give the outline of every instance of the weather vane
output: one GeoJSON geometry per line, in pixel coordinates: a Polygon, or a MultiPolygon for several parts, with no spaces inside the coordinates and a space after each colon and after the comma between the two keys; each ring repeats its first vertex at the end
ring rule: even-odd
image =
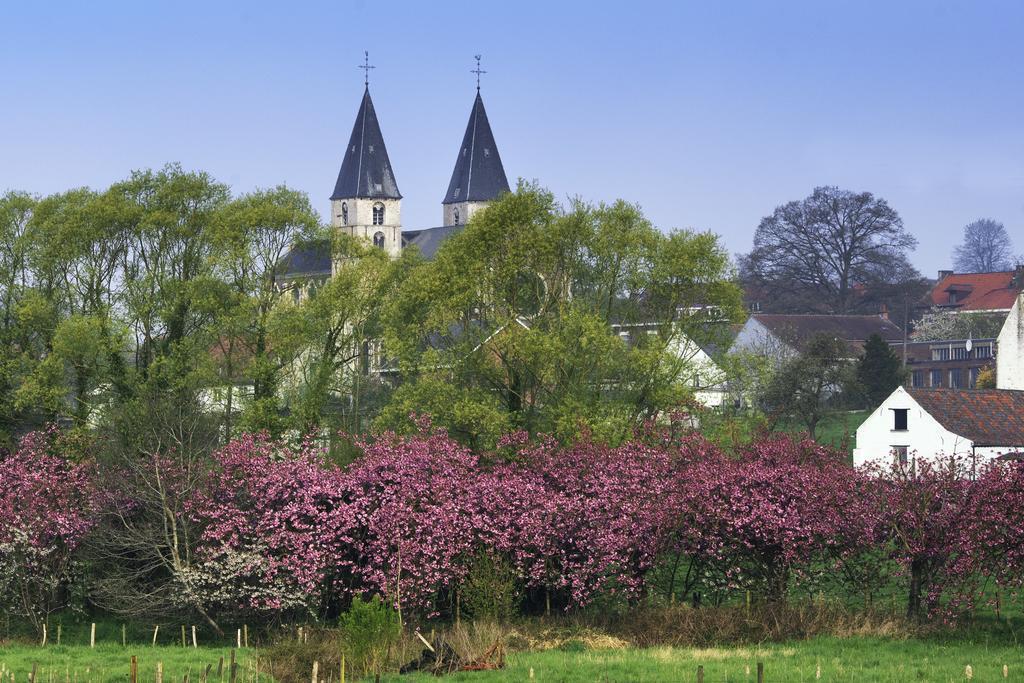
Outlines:
{"type": "Polygon", "coordinates": [[[480,87],[480,75],[488,72],[484,70],[481,70],[480,65],[482,55],[478,54],[475,55],[476,65],[476,69],[471,71],[471,73],[475,73],[477,78],[477,89],[479,93],[480,87]]]}
{"type": "Polygon", "coordinates": [[[364,70],[365,77],[364,79],[364,83],[368,88],[368,80],[369,70],[377,67],[370,65],[369,66],[368,51],[364,51],[364,64],[357,67],[364,70]]]}

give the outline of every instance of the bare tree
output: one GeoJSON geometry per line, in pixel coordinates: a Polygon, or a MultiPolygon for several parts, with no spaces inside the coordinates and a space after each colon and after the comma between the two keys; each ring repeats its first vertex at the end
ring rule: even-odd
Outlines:
{"type": "Polygon", "coordinates": [[[1011,240],[1003,224],[992,219],[984,218],[968,224],[964,229],[964,237],[962,243],[955,247],[953,258],[954,268],[959,272],[989,272],[1010,270],[1014,266],[1011,240]]]}
{"type": "Polygon", "coordinates": [[[106,438],[98,472],[103,481],[102,490],[109,491],[97,529],[88,538],[88,552],[95,571],[89,597],[98,607],[134,618],[169,619],[192,613],[204,619],[219,635],[223,632],[207,609],[202,591],[194,585],[195,549],[200,532],[188,513],[188,503],[199,494],[209,467],[209,454],[217,443],[216,423],[193,403],[182,401],[161,401],[159,397],[147,397],[119,417],[123,423],[106,438]]]}
{"type": "Polygon", "coordinates": [[[745,287],[759,293],[759,298],[772,302],[775,310],[817,311],[824,313],[848,313],[856,308],[863,291],[881,285],[912,280],[917,274],[905,255],[916,246],[916,239],[905,231],[900,215],[883,200],[867,192],[856,193],[829,186],[816,188],[808,198],[778,206],[771,215],[762,219],[756,231],[753,252],[740,258],[740,268],[745,287]]]}

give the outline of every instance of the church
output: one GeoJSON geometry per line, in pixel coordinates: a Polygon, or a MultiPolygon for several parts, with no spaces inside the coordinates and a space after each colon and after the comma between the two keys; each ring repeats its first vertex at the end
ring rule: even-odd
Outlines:
{"type": "MultiPolygon", "coordinates": [[[[459,147],[450,181],[442,202],[442,222],[440,226],[404,230],[401,219],[401,203],[402,199],[370,93],[367,81],[330,201],[332,229],[363,240],[397,258],[403,249],[416,246],[425,258],[432,259],[445,239],[460,231],[473,214],[510,189],[480,92],[478,64],[477,71],[477,90],[462,143],[459,147]]],[[[332,258],[329,244],[297,246],[286,258],[283,281],[315,281],[330,277],[338,266],[332,258]]]]}

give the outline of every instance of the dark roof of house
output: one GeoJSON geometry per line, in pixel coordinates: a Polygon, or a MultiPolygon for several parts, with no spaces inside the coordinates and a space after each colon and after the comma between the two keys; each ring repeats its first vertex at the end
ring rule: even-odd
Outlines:
{"type": "Polygon", "coordinates": [[[1010,309],[1024,286],[1024,270],[977,273],[950,273],[943,276],[927,295],[927,302],[933,306],[968,311],[1003,310],[1010,309]],[[951,302],[950,294],[955,294],[955,302],[951,302]]]}
{"type": "Polygon", "coordinates": [[[401,197],[390,162],[371,98],[367,87],[360,105],[334,190],[330,199],[361,198],[399,199],[401,197]]]}
{"type": "Polygon", "coordinates": [[[977,390],[965,390],[938,388],[908,388],[908,392],[920,406],[949,431],[973,441],[975,446],[996,446],[1019,447],[1024,446],[1024,391],[997,389],[977,390]]]}
{"type": "Polygon", "coordinates": [[[303,243],[295,245],[281,261],[281,278],[306,277],[323,274],[330,275],[332,271],[331,247],[327,240],[318,240],[314,242],[303,243]]]}
{"type": "Polygon", "coordinates": [[[432,260],[443,242],[453,235],[461,231],[466,226],[462,225],[452,225],[413,231],[403,231],[402,235],[403,241],[403,247],[412,246],[417,246],[425,259],[432,260]]]}
{"type": "Polygon", "coordinates": [[[825,334],[846,341],[854,351],[858,351],[861,344],[873,334],[878,334],[885,340],[890,342],[902,340],[904,331],[889,320],[876,315],[818,315],[796,314],[755,314],[751,316],[781,340],[800,350],[806,342],[816,335],[825,334]]]}
{"type": "Polygon", "coordinates": [[[480,94],[477,92],[465,134],[443,204],[448,204],[467,201],[491,201],[510,189],[480,94]]]}

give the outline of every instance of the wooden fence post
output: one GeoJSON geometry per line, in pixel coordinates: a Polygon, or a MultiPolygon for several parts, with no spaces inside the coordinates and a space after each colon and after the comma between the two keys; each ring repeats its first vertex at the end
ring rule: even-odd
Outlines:
{"type": "Polygon", "coordinates": [[[237,671],[237,667],[235,659],[236,658],[236,654],[235,650],[231,650],[230,655],[230,660],[229,677],[230,683],[235,683],[236,679],[237,671]]]}
{"type": "Polygon", "coordinates": [[[157,643],[157,638],[159,629],[159,625],[155,625],[154,631],[153,634],[152,645],[155,647],[157,643]]]}
{"type": "Polygon", "coordinates": [[[163,679],[163,667],[162,662],[158,661],[156,665],[156,677],[155,679],[156,683],[162,683],[163,679]]]}
{"type": "Polygon", "coordinates": [[[45,648],[47,641],[47,626],[45,622],[42,625],[42,637],[41,646],[45,648]]]}
{"type": "Polygon", "coordinates": [[[197,633],[196,626],[192,625],[191,629],[192,643],[194,648],[197,648],[197,633]]]}
{"type": "Polygon", "coordinates": [[[757,662],[757,683],[764,683],[764,664],[761,662],[757,662]]]}
{"type": "Polygon", "coordinates": [[[311,683],[318,683],[318,676],[319,662],[316,660],[314,660],[312,667],[311,683]]]}
{"type": "Polygon", "coordinates": [[[90,637],[90,648],[95,648],[95,642],[96,624],[91,622],[90,637]]]}
{"type": "MultiPolygon", "coordinates": [[[[340,683],[345,683],[346,671],[346,662],[344,653],[341,654],[340,675],[340,683]]],[[[1004,670],[1006,668],[1004,665],[1004,670]]]]}
{"type": "Polygon", "coordinates": [[[183,648],[187,647],[186,634],[186,628],[184,624],[181,624],[181,643],[183,648]]]}
{"type": "Polygon", "coordinates": [[[241,629],[237,629],[236,640],[236,645],[237,649],[241,649],[242,645],[242,640],[241,629]]]}
{"type": "Polygon", "coordinates": [[[132,655],[130,659],[130,664],[129,683],[137,683],[137,656],[132,655]]]}
{"type": "Polygon", "coordinates": [[[126,625],[122,623],[122,646],[126,648],[126,625]]]}
{"type": "Polygon", "coordinates": [[[245,648],[249,648],[248,635],[248,629],[247,624],[243,624],[243,643],[245,648]]]}
{"type": "Polygon", "coordinates": [[[704,668],[702,665],[698,665],[697,670],[697,683],[704,683],[704,668]]]}
{"type": "Polygon", "coordinates": [[[56,644],[59,646],[61,643],[62,627],[62,623],[58,623],[57,628],[57,633],[56,644]]]}

